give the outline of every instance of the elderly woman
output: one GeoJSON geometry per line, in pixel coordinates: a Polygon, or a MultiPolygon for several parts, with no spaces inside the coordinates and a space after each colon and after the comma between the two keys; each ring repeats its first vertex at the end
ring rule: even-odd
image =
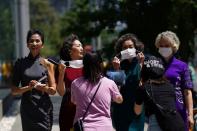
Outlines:
{"type": "Polygon", "coordinates": [[[161,33],[156,37],[155,45],[162,59],[164,60],[165,64],[166,71],[165,72],[165,77],[173,84],[175,88],[176,100],[176,106],[178,113],[179,111],[184,120],[185,124],[185,130],[188,131],[188,127],[192,128],[194,124],[193,115],[193,110],[192,91],[191,93],[192,86],[192,82],[190,76],[188,65],[184,62],[176,58],[175,55],[179,48],[180,42],[176,34],[170,31],[166,31],[161,33]]]}
{"type": "Polygon", "coordinates": [[[143,52],[137,53],[136,49],[136,45],[138,41],[137,37],[133,34],[126,34],[122,36],[121,36],[118,40],[115,47],[117,56],[114,58],[112,62],[114,69],[114,73],[108,72],[107,71],[107,75],[117,83],[120,85],[120,91],[122,95],[124,100],[122,104],[114,104],[113,109],[113,120],[116,131],[143,131],[144,129],[144,116],[143,112],[141,115],[136,115],[133,109],[134,109],[134,104],[136,96],[136,89],[138,88],[140,80],[140,77],[141,67],[143,63],[144,57],[143,52]],[[119,82],[121,81],[117,81],[116,77],[121,78],[122,83],[119,82]],[[117,72],[121,72],[118,75],[117,72]]]}

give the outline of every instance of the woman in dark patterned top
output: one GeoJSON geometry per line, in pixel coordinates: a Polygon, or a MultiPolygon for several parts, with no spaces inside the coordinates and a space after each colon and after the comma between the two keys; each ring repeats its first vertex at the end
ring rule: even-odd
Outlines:
{"type": "Polygon", "coordinates": [[[114,72],[120,72],[122,73],[117,73],[117,76],[110,76],[108,77],[113,80],[117,83],[121,85],[120,87],[120,91],[122,96],[124,100],[122,104],[115,104],[114,102],[113,108],[112,117],[116,131],[143,131],[144,129],[144,114],[142,113],[141,115],[137,116],[134,111],[133,109],[136,96],[136,89],[138,88],[140,81],[141,68],[143,64],[144,56],[145,55],[141,52],[136,51],[137,47],[138,39],[134,34],[125,34],[120,37],[117,42],[115,47],[116,53],[117,54],[113,59],[112,63],[114,68],[114,72]],[[121,81],[117,81],[116,77],[118,78],[118,77],[123,79],[121,84],[121,81]]]}
{"type": "Polygon", "coordinates": [[[49,94],[52,95],[56,93],[56,86],[54,76],[53,64],[51,64],[40,56],[40,51],[43,47],[44,41],[44,36],[42,32],[38,30],[34,29],[28,31],[27,38],[27,47],[29,48],[30,52],[28,56],[17,60],[14,66],[13,74],[12,87],[12,94],[15,95],[22,94],[21,104],[21,108],[20,109],[21,113],[22,127],[23,131],[51,131],[52,127],[53,120],[52,113],[53,108],[52,103],[50,99],[49,94]],[[47,77],[43,80],[39,80],[45,76],[47,77]]]}

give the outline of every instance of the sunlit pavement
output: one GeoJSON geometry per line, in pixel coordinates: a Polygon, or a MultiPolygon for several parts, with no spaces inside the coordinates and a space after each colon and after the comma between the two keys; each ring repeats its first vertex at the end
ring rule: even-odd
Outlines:
{"type": "MultiPolygon", "coordinates": [[[[0,122],[0,131],[22,131],[21,122],[20,114],[19,111],[20,103],[20,99],[14,99],[9,110],[6,114],[2,119],[0,122]]],[[[51,99],[53,103],[54,110],[53,114],[54,116],[53,120],[53,124],[52,131],[59,131],[58,118],[60,106],[61,100],[62,99],[61,96],[57,95],[53,96],[51,96],[51,99]]],[[[147,127],[147,124],[145,124],[145,131],[146,131],[147,127]]]]}
{"type": "MultiPolygon", "coordinates": [[[[20,103],[20,99],[14,99],[14,100],[11,105],[9,110],[1,120],[0,123],[0,131],[22,131],[21,122],[20,114],[19,111],[20,103]]],[[[58,119],[58,115],[60,107],[61,100],[62,98],[60,96],[56,95],[55,96],[51,96],[51,99],[53,103],[54,108],[54,112],[53,113],[54,117],[53,120],[54,118],[53,124],[52,131],[59,131],[58,119]]]]}

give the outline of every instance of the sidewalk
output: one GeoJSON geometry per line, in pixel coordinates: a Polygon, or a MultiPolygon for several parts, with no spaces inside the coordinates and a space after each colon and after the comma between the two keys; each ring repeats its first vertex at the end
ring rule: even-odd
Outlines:
{"type": "Polygon", "coordinates": [[[12,95],[11,94],[11,90],[8,88],[0,88],[0,121],[3,117],[3,114],[4,116],[7,111],[8,111],[9,107],[10,106],[13,99],[12,95]]]}
{"type": "MultiPolygon", "coordinates": [[[[51,98],[53,105],[53,109],[54,107],[53,112],[53,122],[52,131],[59,131],[59,124],[58,126],[59,122],[58,124],[59,112],[60,106],[62,97],[57,95],[53,95],[55,96],[51,96],[51,98]]],[[[22,131],[21,121],[20,112],[19,112],[18,112],[17,116],[16,116],[14,124],[12,126],[11,131],[22,131]]],[[[19,111],[20,102],[19,100],[18,104],[18,108],[17,110],[19,111]]]]}
{"type": "MultiPolygon", "coordinates": [[[[14,99],[14,97],[12,97],[12,102],[9,102],[10,107],[8,111],[0,121],[0,131],[22,131],[21,121],[19,107],[20,109],[20,99],[14,99]]],[[[58,121],[59,115],[59,111],[62,98],[62,97],[57,94],[53,96],[51,96],[51,98],[53,105],[54,108],[53,113],[53,122],[52,131],[59,131],[59,126],[58,121]]],[[[0,90],[0,95],[3,94],[2,96],[9,96],[10,91],[8,90],[0,90]]],[[[147,130],[147,124],[145,124],[145,131],[147,130]]]]}

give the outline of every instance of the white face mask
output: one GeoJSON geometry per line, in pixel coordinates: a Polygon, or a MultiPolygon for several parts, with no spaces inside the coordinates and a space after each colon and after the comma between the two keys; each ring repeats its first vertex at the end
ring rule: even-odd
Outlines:
{"type": "Polygon", "coordinates": [[[121,60],[130,59],[131,59],[135,57],[136,57],[136,49],[134,48],[129,48],[120,52],[121,54],[121,60]]]}
{"type": "Polygon", "coordinates": [[[165,58],[170,57],[168,56],[172,55],[173,52],[171,47],[165,48],[167,47],[160,47],[158,52],[165,58]]]}
{"type": "MultiPolygon", "coordinates": [[[[77,68],[82,68],[83,66],[83,61],[81,60],[71,60],[73,61],[68,61],[69,64],[68,67],[77,68]]],[[[64,64],[67,62],[62,60],[60,62],[64,64]]]]}

